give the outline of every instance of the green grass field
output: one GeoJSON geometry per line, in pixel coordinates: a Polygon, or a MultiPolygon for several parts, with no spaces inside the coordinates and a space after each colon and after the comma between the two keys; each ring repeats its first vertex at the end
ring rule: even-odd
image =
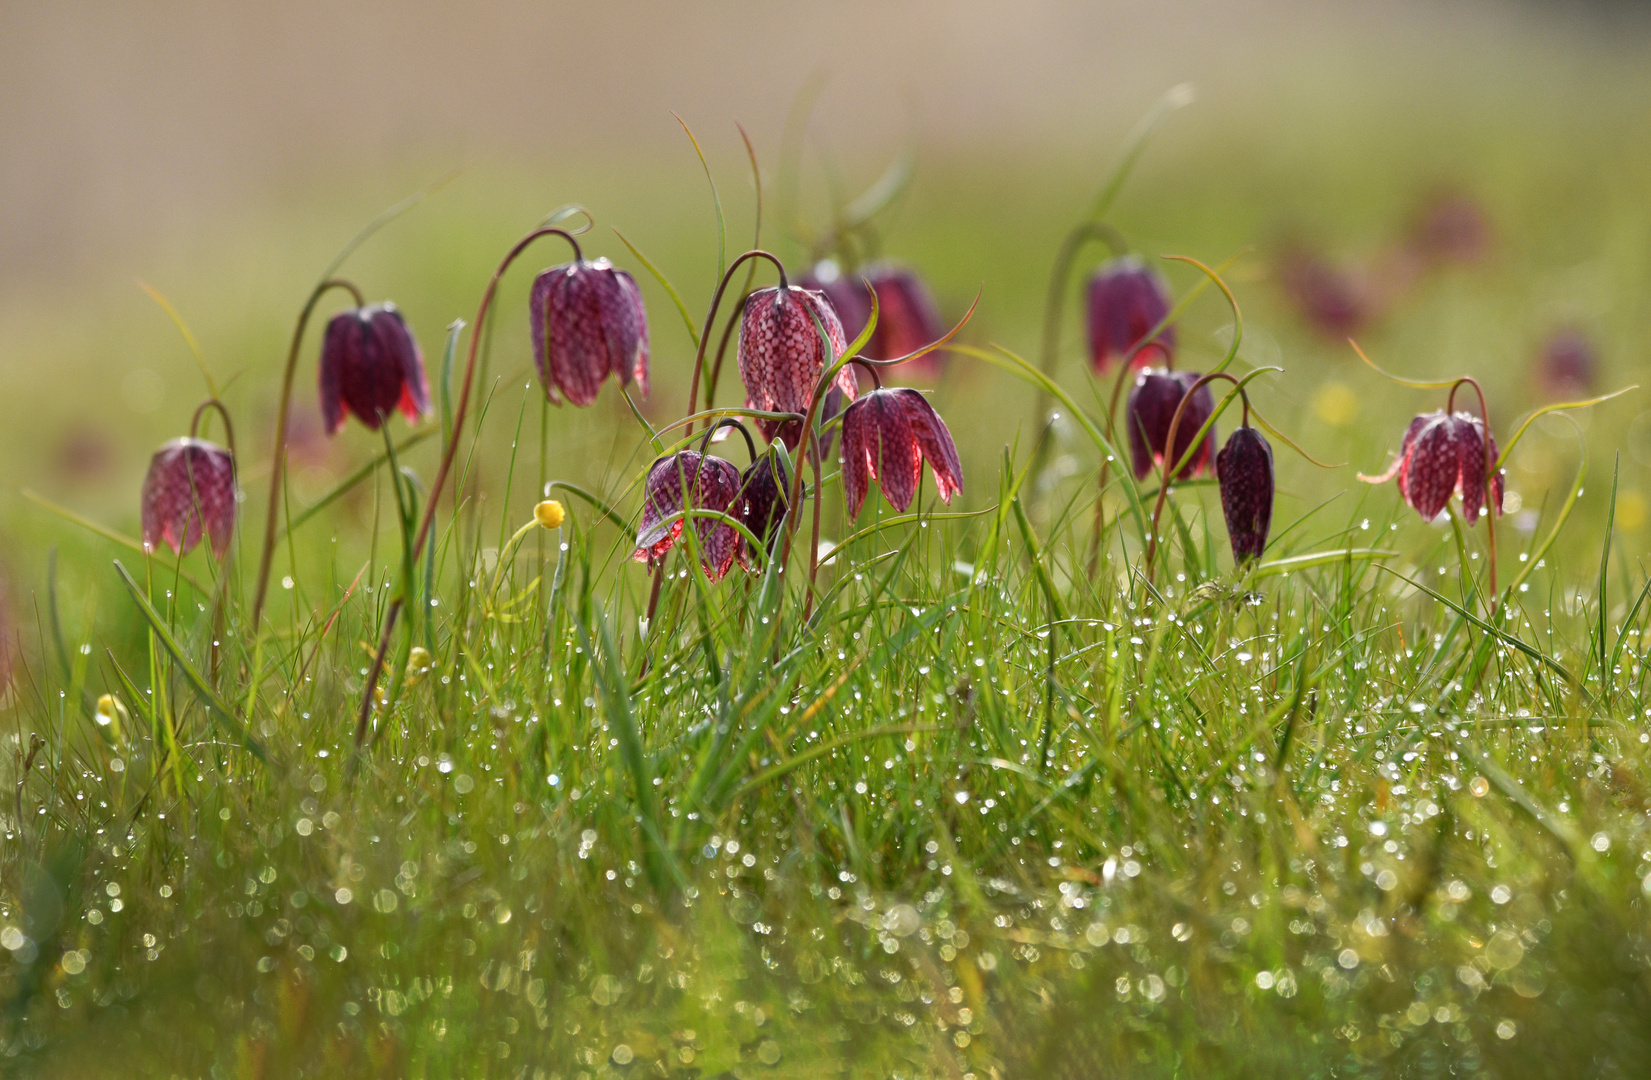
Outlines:
{"type": "MultiPolygon", "coordinates": [[[[592,409],[549,408],[532,369],[524,297],[548,245],[506,275],[432,547],[397,644],[425,649],[355,750],[355,710],[403,556],[392,480],[378,438],[354,424],[329,443],[314,419],[315,329],[302,352],[284,534],[265,626],[249,627],[280,359],[304,290],[374,204],[229,233],[213,262],[151,281],[180,309],[236,421],[245,503],[229,560],[136,552],[137,487],[152,446],[182,432],[207,383],[170,321],[136,289],[87,319],[50,305],[29,314],[9,348],[46,358],[15,378],[0,443],[37,499],[6,495],[14,681],[0,728],[0,1073],[9,1076],[817,1077],[1644,1076],[1651,1063],[1651,709],[1645,702],[1651,432],[1643,390],[1532,424],[1506,465],[1520,508],[1497,522],[1500,602],[1491,608],[1485,526],[1422,523],[1393,488],[1354,479],[1383,469],[1413,415],[1443,407],[1443,392],[1395,387],[1294,314],[1276,273],[1280,238],[1302,234],[1355,262],[1380,258],[1436,183],[1455,184],[1483,206],[1493,238],[1482,258],[1427,271],[1359,339],[1378,364],[1416,379],[1479,376],[1504,446],[1543,398],[1532,363],[1553,328],[1578,324],[1600,346],[1599,394],[1643,381],[1651,327],[1646,117],[1617,102],[1580,124],[1565,110],[1369,142],[1326,122],[1245,152],[1243,132],[1165,129],[1108,217],[1138,251],[1220,262],[1245,319],[1234,370],[1281,366],[1250,385],[1256,407],[1329,470],[1274,442],[1280,493],[1263,565],[1235,574],[1213,484],[1175,487],[1150,580],[1133,487],[1111,470],[1096,570],[1088,567],[1102,447],[1073,417],[1073,404],[1103,430],[1109,386],[1089,378],[1070,296],[1058,377],[1070,395],[1037,470],[1032,387],[974,354],[957,354],[932,398],[960,445],[966,488],[946,507],[927,480],[910,516],[873,497],[852,526],[829,468],[822,535],[838,548],[808,601],[806,530],[785,576],[738,572],[712,586],[673,550],[654,626],[640,632],[651,578],[630,556],[651,444],[611,385],[592,409]],[[507,543],[555,480],[595,497],[557,488],[567,521],[507,543]],[[60,390],[77,381],[105,388],[93,414],[60,390]]],[[[439,392],[445,323],[470,318],[492,265],[553,204],[579,200],[597,217],[589,249],[636,271],[651,317],[655,387],[643,415],[660,426],[682,415],[694,343],[666,293],[609,230],[616,225],[680,289],[697,328],[717,275],[717,231],[703,177],[685,142],[682,160],[616,180],[580,175],[453,184],[375,235],[343,272],[409,313],[439,392]]],[[[1101,153],[1040,170],[928,155],[882,226],[886,252],[924,270],[952,318],[983,296],[963,339],[980,355],[1037,357],[1050,260],[1104,176],[1101,153]]],[[[737,141],[703,133],[727,215],[729,257],[752,237],[753,191],[737,141]]],[[[1234,340],[1233,311],[1207,287],[1182,316],[1180,368],[1209,369],[1234,340]]],[[[439,412],[403,459],[423,499],[444,437],[439,412]]],[[[797,262],[769,186],[765,242],[797,262]]],[[[1203,280],[1190,265],[1163,263],[1178,296],[1203,280]]]]}

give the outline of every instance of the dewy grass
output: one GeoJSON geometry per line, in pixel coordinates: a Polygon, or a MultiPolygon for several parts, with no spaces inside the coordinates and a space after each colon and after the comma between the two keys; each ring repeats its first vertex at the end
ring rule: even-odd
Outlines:
{"type": "MultiPolygon", "coordinates": [[[[896,515],[880,492],[846,521],[835,459],[803,473],[813,435],[754,457],[796,470],[783,515],[750,529],[737,512],[671,505],[678,531],[647,572],[629,565],[651,440],[601,481],[540,480],[578,503],[493,509],[462,408],[441,426],[443,471],[463,451],[453,499],[438,506],[391,441],[354,488],[323,496],[397,526],[364,567],[309,529],[285,533],[283,580],[260,633],[247,619],[250,574],[205,552],[105,576],[98,646],[73,651],[53,580],[9,699],[15,737],[0,816],[0,1068],[8,1076],[920,1077],[1642,1075],[1651,1064],[1650,833],[1644,583],[1627,571],[1623,532],[1568,523],[1583,477],[1503,550],[1513,580],[1491,606],[1490,553],[1475,532],[1410,525],[1390,488],[1304,502],[1242,571],[1229,568],[1217,494],[1208,484],[1142,492],[1115,466],[1102,516],[1090,512],[1108,442],[1099,419],[1013,354],[957,345],[953,365],[991,358],[1054,394],[1093,444],[1071,476],[1034,468],[1031,445],[970,476],[968,505],[938,514],[932,486],[896,515]],[[795,532],[822,497],[840,540],[765,559],[754,547],[795,532]],[[702,540],[726,523],[755,557],[713,582],[702,540]],[[410,537],[419,513],[431,524],[423,553],[410,537]],[[382,627],[405,604],[391,649],[382,627]]],[[[528,404],[506,381],[479,389],[478,432],[499,395],[513,474],[528,404]]],[[[769,411],[752,418],[797,427],[799,414],[769,411]]],[[[829,407],[817,382],[808,415],[829,407]]]]}

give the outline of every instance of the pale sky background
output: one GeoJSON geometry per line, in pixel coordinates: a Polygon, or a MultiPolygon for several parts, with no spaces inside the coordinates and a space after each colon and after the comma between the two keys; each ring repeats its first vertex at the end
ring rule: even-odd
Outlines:
{"type": "Polygon", "coordinates": [[[356,186],[398,185],[466,162],[475,171],[572,161],[635,169],[660,147],[681,155],[673,108],[703,129],[741,119],[765,149],[775,147],[789,101],[814,70],[831,76],[817,118],[860,153],[880,154],[908,139],[943,150],[1098,154],[1169,85],[1193,80],[1202,93],[1192,132],[1223,132],[1394,97],[1423,114],[1435,103],[1460,115],[1509,76],[1539,107],[1547,84],[1564,91],[1644,66],[1644,21],[1634,8],[1488,1],[1132,0],[1110,3],[1033,0],[726,2],[631,0],[582,4],[514,1],[381,3],[51,2],[0,5],[0,290],[70,287],[91,262],[143,256],[162,237],[356,186]]]}

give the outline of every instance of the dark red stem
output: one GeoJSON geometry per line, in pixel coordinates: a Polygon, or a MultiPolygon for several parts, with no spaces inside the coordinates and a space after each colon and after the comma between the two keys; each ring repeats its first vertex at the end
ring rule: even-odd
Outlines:
{"type": "MultiPolygon", "coordinates": [[[[686,415],[693,415],[697,406],[699,385],[709,339],[720,303],[735,270],[745,262],[755,258],[766,259],[774,265],[779,275],[779,287],[784,290],[790,287],[783,263],[771,253],[761,249],[753,249],[742,254],[732,262],[723,275],[714,294],[699,341],[691,378],[690,399],[686,415]]],[[[689,424],[686,433],[692,435],[693,424],[689,424]]]]}
{"type": "Polygon", "coordinates": [[[1454,411],[1454,399],[1457,389],[1464,384],[1472,386],[1479,400],[1484,431],[1483,445],[1485,458],[1483,499],[1487,521],[1487,537],[1490,591],[1491,597],[1489,606],[1492,613],[1497,609],[1499,598],[1497,588],[1497,556],[1495,518],[1501,511],[1501,505],[1495,501],[1494,473],[1496,462],[1491,451],[1491,424],[1483,390],[1477,380],[1470,376],[1463,376],[1452,385],[1447,400],[1447,413],[1454,411]]]}
{"type": "MultiPolygon", "coordinates": [[[[411,551],[411,558],[416,563],[432,526],[441,493],[453,461],[467,411],[483,328],[500,279],[517,257],[536,239],[549,235],[561,236],[573,247],[576,258],[583,258],[579,246],[572,234],[559,228],[547,227],[533,230],[517,242],[504,257],[492,276],[481,299],[472,333],[460,395],[453,416],[452,437],[446,446],[431,488],[424,514],[411,551]]],[[[356,749],[362,745],[378,679],[382,671],[391,633],[406,597],[398,595],[391,602],[374,660],[369,670],[359,711],[356,735],[356,749]]]]}
{"type": "Polygon", "coordinates": [[[318,283],[301,310],[289,348],[279,400],[264,539],[261,553],[250,623],[256,636],[267,594],[268,581],[276,539],[276,531],[280,508],[291,397],[297,362],[308,321],[322,296],[335,287],[350,292],[358,308],[366,306],[363,295],[354,284],[344,279],[330,278],[318,283]]]}

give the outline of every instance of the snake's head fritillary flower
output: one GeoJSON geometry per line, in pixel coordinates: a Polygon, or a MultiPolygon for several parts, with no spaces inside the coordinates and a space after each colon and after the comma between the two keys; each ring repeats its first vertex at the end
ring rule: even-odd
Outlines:
{"type": "Polygon", "coordinates": [[[850,518],[857,517],[868,491],[870,479],[876,478],[885,498],[896,510],[904,512],[911,504],[920,485],[923,462],[929,463],[941,500],[948,502],[962,487],[962,467],[948,429],[922,393],[910,388],[877,388],[849,405],[843,419],[843,481],[850,518]]]}
{"type": "Polygon", "coordinates": [[[1410,247],[1415,253],[1432,262],[1474,262],[1487,255],[1492,245],[1492,227],[1482,205],[1469,196],[1459,191],[1440,190],[1435,192],[1420,206],[1411,226],[1410,247]]]}
{"type": "MultiPolygon", "coordinates": [[[[908,355],[941,338],[946,332],[940,321],[938,308],[928,287],[914,271],[894,264],[882,263],[867,268],[863,275],[876,294],[878,303],[878,322],[863,355],[874,360],[889,360],[908,355]]],[[[944,367],[946,353],[937,349],[893,370],[900,372],[911,366],[920,377],[932,378],[944,367]]]]}
{"type": "Polygon", "coordinates": [[[1242,426],[1234,431],[1216,457],[1215,465],[1221,501],[1235,563],[1239,564],[1261,557],[1270,528],[1274,487],[1272,452],[1268,441],[1254,427],[1242,426]]]}
{"type": "MultiPolygon", "coordinates": [[[[767,411],[807,413],[816,385],[824,372],[844,351],[848,343],[838,314],[822,292],[789,285],[755,290],[747,299],[742,313],[738,349],[740,377],[747,391],[747,407],[767,411]],[[816,322],[825,329],[826,341],[822,341],[816,322]]],[[[793,451],[801,441],[801,422],[757,419],[757,425],[766,439],[779,438],[793,451]]],[[[832,383],[848,399],[858,392],[854,377],[846,365],[832,383]]]]}
{"type": "Polygon", "coordinates": [[[1598,365],[1598,357],[1593,343],[1581,332],[1573,327],[1556,331],[1546,342],[1538,362],[1538,380],[1547,395],[1557,400],[1562,400],[1586,396],[1593,389],[1598,365]]]}
{"type": "Polygon", "coordinates": [[[1340,339],[1357,332],[1369,323],[1377,307],[1373,289],[1369,282],[1351,271],[1334,264],[1315,251],[1302,247],[1294,247],[1283,255],[1279,269],[1279,276],[1287,297],[1305,322],[1325,337],[1340,339]]]}
{"type": "MultiPolygon", "coordinates": [[[[1125,414],[1134,473],[1137,480],[1144,479],[1156,464],[1168,467],[1181,459],[1192,445],[1192,440],[1214,409],[1213,399],[1207,384],[1198,388],[1182,411],[1172,455],[1165,452],[1171,428],[1179,404],[1201,377],[1199,373],[1157,369],[1139,374],[1129,396],[1125,414]]],[[[1184,479],[1200,475],[1209,469],[1216,436],[1213,425],[1192,458],[1173,479],[1184,479]]]]}
{"type": "Polygon", "coordinates": [[[142,490],[142,537],[145,550],[154,551],[162,541],[181,556],[198,544],[204,531],[210,536],[215,556],[223,557],[232,539],[236,514],[235,466],[232,455],[225,448],[204,440],[181,437],[163,445],[153,457],[142,490]]]}
{"type": "MultiPolygon", "coordinates": [[[[787,504],[790,479],[784,466],[771,454],[765,454],[750,465],[741,476],[741,503],[737,517],[763,543],[770,554],[779,535],[787,504]]],[[[743,563],[748,555],[741,546],[740,557],[743,563]]]]}
{"type": "MultiPolygon", "coordinates": [[[[1091,362],[1095,375],[1102,375],[1131,351],[1166,317],[1172,307],[1167,283],[1161,275],[1137,257],[1125,256],[1110,260],[1095,271],[1087,285],[1087,328],[1091,362]]],[[[1171,324],[1134,355],[1131,366],[1146,367],[1155,362],[1167,362],[1172,359],[1176,344],[1176,329],[1171,324]]]]}
{"type": "Polygon", "coordinates": [[[643,398],[649,394],[649,339],[646,315],[640,291],[631,275],[602,258],[591,261],[580,259],[542,271],[534,280],[530,294],[530,326],[536,364],[548,398],[559,403],[558,392],[580,407],[594,403],[601,385],[611,372],[624,386],[636,382],[643,398]]]}
{"type": "MultiPolygon", "coordinates": [[[[1453,493],[1461,499],[1464,518],[1470,525],[1476,523],[1484,506],[1487,459],[1493,463],[1499,455],[1493,435],[1487,438],[1482,419],[1463,412],[1451,414],[1440,411],[1415,417],[1406,432],[1399,455],[1385,474],[1360,478],[1375,484],[1396,478],[1402,498],[1426,520],[1436,519],[1445,509],[1453,493]]],[[[1503,471],[1498,470],[1491,481],[1493,508],[1499,516],[1502,512],[1505,483],[1503,471]]]]}
{"type": "MultiPolygon", "coordinates": [[[[741,472],[727,460],[686,450],[657,460],[650,469],[645,482],[645,504],[633,555],[634,560],[656,563],[677,543],[682,531],[684,510],[709,510],[734,516],[740,508],[735,505],[741,486],[741,472]]],[[[742,538],[736,529],[721,520],[699,517],[695,525],[705,571],[713,582],[725,576],[739,550],[742,538]]]]}
{"type": "Polygon", "coordinates": [[[340,312],[329,322],[322,345],[319,367],[321,407],[328,435],[336,433],[344,423],[346,412],[352,413],[368,427],[376,430],[391,411],[399,409],[411,423],[430,412],[429,393],[421,350],[397,308],[388,302],[340,312]]]}

